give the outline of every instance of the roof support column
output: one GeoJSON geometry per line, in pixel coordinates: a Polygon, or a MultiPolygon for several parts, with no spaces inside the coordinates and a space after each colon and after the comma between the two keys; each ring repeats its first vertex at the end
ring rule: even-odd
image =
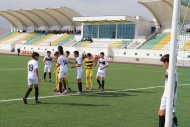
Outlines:
{"type": "Polygon", "coordinates": [[[84,23],[82,23],[81,26],[81,35],[83,39],[84,37],[84,23]]]}
{"type": "Polygon", "coordinates": [[[98,40],[100,37],[100,25],[98,23],[98,32],[97,30],[98,34],[97,33],[98,36],[98,40]]]}
{"type": "Polygon", "coordinates": [[[115,38],[116,40],[118,37],[118,24],[116,24],[116,30],[115,35],[116,33],[115,38]]]}
{"type": "Polygon", "coordinates": [[[11,27],[11,32],[15,32],[15,27],[12,23],[10,27],[11,27]]]}

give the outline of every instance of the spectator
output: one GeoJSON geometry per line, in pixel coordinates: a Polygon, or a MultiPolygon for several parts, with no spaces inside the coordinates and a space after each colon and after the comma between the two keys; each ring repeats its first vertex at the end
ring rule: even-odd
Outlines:
{"type": "Polygon", "coordinates": [[[20,52],[21,52],[20,48],[17,48],[17,55],[20,56],[20,52]]]}

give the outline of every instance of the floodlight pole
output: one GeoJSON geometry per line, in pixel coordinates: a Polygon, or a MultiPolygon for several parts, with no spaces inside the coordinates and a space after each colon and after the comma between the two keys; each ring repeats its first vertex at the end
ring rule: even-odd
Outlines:
{"type": "Polygon", "coordinates": [[[181,0],[174,0],[173,7],[172,27],[171,34],[171,42],[170,53],[170,57],[169,61],[170,61],[169,65],[168,80],[168,93],[167,97],[166,112],[166,116],[165,127],[172,127],[173,111],[173,101],[174,93],[175,75],[176,68],[177,56],[177,52],[178,52],[177,48],[177,44],[178,38],[177,37],[179,32],[180,14],[181,0]]]}

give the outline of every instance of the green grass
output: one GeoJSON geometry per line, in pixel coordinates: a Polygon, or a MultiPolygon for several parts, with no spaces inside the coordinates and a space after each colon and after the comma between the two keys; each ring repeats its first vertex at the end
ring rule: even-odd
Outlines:
{"type": "MultiPolygon", "coordinates": [[[[33,100],[29,100],[29,105],[24,105],[22,101],[13,101],[0,103],[0,127],[63,127],[61,126],[68,127],[154,127],[158,126],[158,120],[157,113],[159,108],[161,96],[163,92],[163,88],[154,88],[156,89],[139,90],[118,92],[95,94],[89,94],[98,90],[90,91],[85,91],[86,95],[80,96],[69,96],[41,99],[42,104],[36,105],[33,100]]],[[[109,68],[107,71],[106,84],[106,90],[113,91],[127,89],[131,89],[160,86],[163,86],[164,78],[164,70],[162,67],[148,66],[143,65],[121,64],[110,63],[109,68]]],[[[24,57],[0,55],[0,100],[22,98],[27,88],[27,73],[26,69],[28,60],[30,60],[30,57],[24,57]]],[[[190,112],[189,108],[190,104],[189,97],[190,99],[190,86],[180,86],[179,88],[177,112],[180,127],[189,127],[190,123],[189,119],[190,117],[190,112]]],[[[40,96],[51,96],[56,94],[52,92],[55,84],[49,83],[44,83],[40,82],[40,96]]],[[[190,82],[190,69],[181,68],[179,71],[179,84],[186,84],[190,82]]],[[[69,75],[70,83],[73,90],[77,91],[77,86],[75,82],[75,70],[69,69],[69,75]]],[[[43,77],[43,67],[42,58],[40,58],[40,77],[43,77]]],[[[94,87],[97,88],[97,84],[94,78],[94,87]]],[[[33,91],[30,97],[34,97],[34,91],[33,91]]],[[[83,78],[83,82],[85,82],[85,78],[83,78]]]]}

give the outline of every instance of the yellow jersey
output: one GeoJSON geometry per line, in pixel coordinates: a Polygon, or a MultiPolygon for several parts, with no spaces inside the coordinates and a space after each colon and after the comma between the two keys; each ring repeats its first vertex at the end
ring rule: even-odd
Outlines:
{"type": "Polygon", "coordinates": [[[88,59],[90,58],[85,58],[83,62],[83,63],[87,70],[88,69],[92,69],[92,67],[94,64],[94,59],[92,58],[88,59]]]}
{"type": "MultiPolygon", "coordinates": [[[[58,76],[59,75],[60,67],[58,67],[55,71],[55,75],[58,76]]],[[[57,64],[57,60],[59,59],[55,58],[54,59],[54,60],[57,64]]]]}

